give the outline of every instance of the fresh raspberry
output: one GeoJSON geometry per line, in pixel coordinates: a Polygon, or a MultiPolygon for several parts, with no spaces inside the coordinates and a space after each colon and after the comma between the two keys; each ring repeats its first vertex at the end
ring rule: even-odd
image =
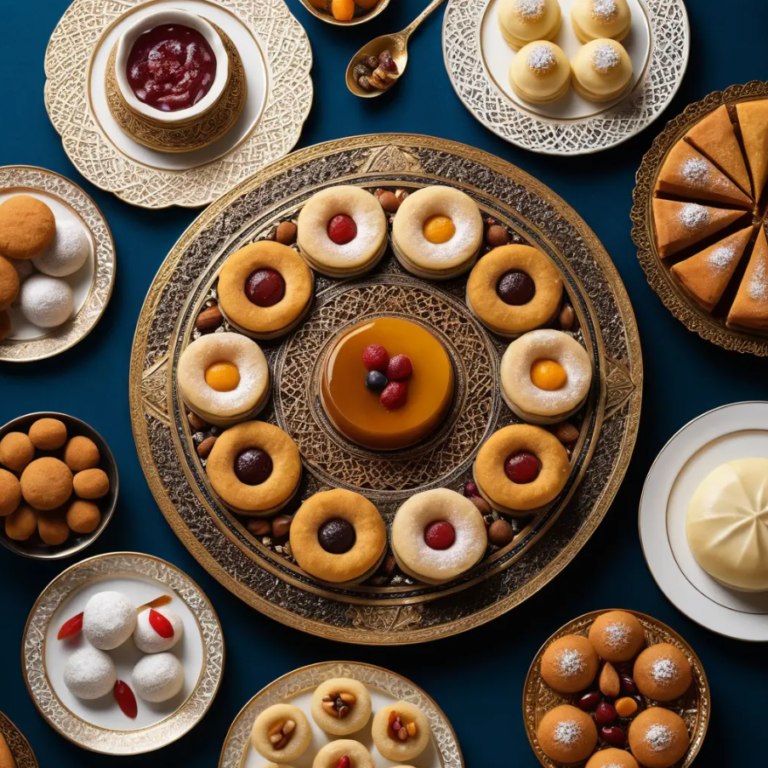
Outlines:
{"type": "Polygon", "coordinates": [[[369,371],[374,371],[386,372],[389,361],[389,356],[386,350],[383,346],[376,344],[372,344],[365,348],[363,352],[363,361],[365,368],[369,371]]]}
{"type": "Polygon", "coordinates": [[[345,214],[340,214],[332,218],[329,223],[327,229],[327,233],[329,237],[335,244],[344,245],[354,240],[357,234],[357,227],[353,219],[349,216],[345,214]]]}
{"type": "Polygon", "coordinates": [[[408,390],[406,382],[391,381],[383,390],[380,397],[380,401],[383,407],[388,410],[394,410],[403,407],[406,403],[408,390]]]}
{"type": "Polygon", "coordinates": [[[446,521],[436,521],[431,523],[426,527],[424,535],[426,544],[432,549],[437,550],[446,550],[452,546],[456,538],[455,531],[452,525],[446,521]]]}
{"type": "Polygon", "coordinates": [[[409,357],[405,355],[396,355],[390,359],[386,371],[387,378],[391,381],[402,381],[408,379],[412,374],[413,368],[412,363],[409,357]]]}

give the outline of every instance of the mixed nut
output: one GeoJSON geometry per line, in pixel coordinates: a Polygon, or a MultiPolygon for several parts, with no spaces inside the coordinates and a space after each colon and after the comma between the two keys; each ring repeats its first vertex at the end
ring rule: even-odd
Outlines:
{"type": "Polygon", "coordinates": [[[389,50],[384,50],[378,56],[370,56],[357,63],[353,69],[353,78],[364,91],[387,90],[400,76],[400,71],[389,50]]]}
{"type": "Polygon", "coordinates": [[[416,738],[418,734],[418,729],[415,722],[410,722],[406,723],[404,719],[396,712],[392,711],[389,716],[388,727],[390,737],[394,740],[405,742],[412,738],[416,738]]]}
{"type": "Polygon", "coordinates": [[[277,721],[268,731],[268,740],[275,750],[281,750],[285,748],[290,741],[295,731],[296,725],[294,720],[289,718],[277,721]]]}
{"type": "Polygon", "coordinates": [[[350,692],[343,692],[329,694],[323,697],[323,702],[322,706],[324,711],[340,720],[346,717],[357,702],[357,698],[350,692]]]}

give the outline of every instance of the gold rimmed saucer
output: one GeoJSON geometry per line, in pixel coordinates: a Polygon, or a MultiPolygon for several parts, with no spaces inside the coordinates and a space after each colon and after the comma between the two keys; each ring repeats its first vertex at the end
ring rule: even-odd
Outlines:
{"type": "Polygon", "coordinates": [[[0,736],[2,736],[7,744],[16,763],[16,768],[39,768],[39,764],[29,743],[22,733],[6,715],[0,712],[0,736]]]}
{"type": "Polygon", "coordinates": [[[301,4],[316,18],[330,25],[344,27],[357,26],[365,23],[379,16],[389,5],[392,0],[380,0],[375,8],[368,12],[360,15],[347,22],[335,19],[331,12],[317,7],[309,0],[300,0],[301,4]]]}

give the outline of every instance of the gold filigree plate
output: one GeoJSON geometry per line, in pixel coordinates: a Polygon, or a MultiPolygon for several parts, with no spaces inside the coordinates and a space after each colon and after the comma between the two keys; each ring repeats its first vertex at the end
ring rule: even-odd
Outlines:
{"type": "Polygon", "coordinates": [[[35,338],[14,340],[10,338],[0,341],[0,361],[21,363],[40,360],[55,356],[71,348],[88,335],[100,320],[111,297],[115,281],[116,259],[115,248],[110,229],[101,211],[91,197],[81,188],[63,176],[45,169],[31,166],[0,166],[0,192],[29,193],[53,199],[73,212],[90,233],[93,244],[93,278],[89,293],[74,317],[61,326],[35,338]]]}
{"type": "Polygon", "coordinates": [[[258,169],[290,152],[297,142],[311,106],[313,93],[311,76],[312,54],[307,34],[282,0],[196,0],[125,0],[119,3],[105,3],[100,0],[74,0],[51,35],[45,59],[45,104],[55,129],[61,135],[64,149],[75,166],[92,183],[131,204],[147,208],[204,206],[258,169]],[[196,152],[166,153],[151,151],[124,137],[112,118],[104,96],[103,61],[111,49],[118,30],[136,16],[165,6],[182,8],[187,5],[221,27],[237,44],[249,77],[246,111],[226,137],[196,152]],[[100,70],[102,75],[97,84],[94,79],[100,70]]]}
{"type": "Polygon", "coordinates": [[[63,572],[46,587],[31,610],[22,639],[22,670],[29,694],[38,710],[51,727],[68,740],[86,750],[109,755],[135,755],[154,751],[175,742],[200,722],[212,704],[218,691],[224,671],[225,651],[222,630],[214,608],[201,588],[189,577],[170,563],[149,555],[127,552],[119,552],[96,556],[76,564],[63,572]],[[110,578],[135,580],[156,584],[158,589],[180,601],[191,614],[199,629],[202,659],[200,674],[187,697],[174,712],[143,727],[126,730],[121,717],[119,728],[93,724],[72,711],[61,700],[52,681],[46,659],[46,647],[52,621],[58,618],[57,611],[78,593],[94,583],[110,578]]]}
{"type": "Polygon", "coordinates": [[[733,85],[723,91],[717,91],[690,105],[678,116],[671,120],[655,140],[650,150],[644,156],[636,176],[636,186],[633,193],[632,224],[632,238],[638,249],[638,258],[650,285],[673,315],[689,329],[705,339],[725,349],[762,356],[768,356],[768,336],[727,327],[724,318],[707,312],[686,294],[671,273],[669,259],[661,259],[657,251],[652,210],[653,195],[659,173],[669,151],[695,124],[724,104],[731,108],[742,101],[768,98],[768,82],[753,81],[743,85],[733,85]]]}
{"type": "MultiPolygon", "coordinates": [[[[145,301],[134,343],[130,390],[134,433],[145,474],[161,509],[186,546],[214,576],[253,607],[287,624],[328,638],[361,643],[411,643],[461,632],[500,615],[533,594],[563,568],[593,532],[604,515],[626,470],[637,432],[642,386],[642,367],[637,331],[629,300],[610,259],[584,222],[547,188],[509,164],[467,146],[422,136],[385,135],[351,138],[303,150],[257,174],[209,208],[185,234],[163,264],[145,301]],[[560,270],[579,321],[579,337],[594,361],[595,385],[583,415],[582,435],[573,452],[571,482],[561,499],[542,515],[520,521],[512,544],[489,555],[480,566],[454,582],[436,588],[396,575],[389,584],[342,588],[320,583],[300,571],[285,546],[254,537],[211,491],[174,381],[178,355],[195,335],[194,323],[201,306],[215,294],[218,270],[228,255],[246,243],[268,235],[278,221],[292,218],[314,191],[340,180],[370,189],[452,184],[474,197],[484,214],[506,224],[516,242],[528,242],[545,251],[560,270]]],[[[464,300],[466,277],[438,285],[406,274],[390,253],[371,274],[348,282],[316,277],[316,299],[305,322],[286,339],[264,346],[275,383],[273,401],[261,418],[280,425],[300,444],[305,470],[299,498],[329,487],[353,488],[371,498],[389,523],[401,501],[428,487],[460,488],[470,478],[475,451],[493,431],[517,420],[501,403],[497,362],[507,343],[489,334],[469,311],[464,300]],[[358,448],[339,437],[316,404],[318,362],[336,334],[349,323],[376,313],[420,318],[440,337],[454,362],[458,394],[447,422],[424,444],[388,457],[358,448]]]]}
{"type": "MultiPolygon", "coordinates": [[[[693,681],[689,689],[680,699],[664,704],[644,700],[645,706],[663,706],[679,715],[685,721],[690,739],[690,747],[682,760],[675,764],[675,768],[688,768],[700,751],[708,728],[711,712],[711,695],[708,681],[700,660],[691,647],[681,636],[665,624],[652,617],[636,611],[627,611],[637,617],[644,629],[647,646],[663,643],[672,644],[683,652],[692,664],[693,681]]],[[[548,638],[535,656],[527,674],[523,691],[523,715],[527,736],[537,758],[545,768],[560,768],[546,756],[538,743],[537,732],[539,724],[546,712],[563,703],[573,703],[578,696],[562,695],[552,690],[541,678],[541,658],[545,649],[555,640],[568,634],[587,635],[592,624],[598,616],[611,609],[606,609],[588,613],[569,622],[548,638]]]]}
{"type": "Polygon", "coordinates": [[[0,733],[4,738],[16,763],[16,768],[38,768],[39,764],[28,741],[9,718],[0,711],[0,733]]]}
{"type": "MultiPolygon", "coordinates": [[[[247,768],[252,764],[248,760],[248,755],[257,756],[249,740],[256,717],[270,706],[287,701],[301,706],[317,686],[327,680],[335,678],[350,678],[363,683],[382,704],[403,700],[418,706],[425,714],[432,730],[432,745],[419,758],[419,765],[425,768],[463,768],[465,764],[456,734],[447,717],[432,697],[408,679],[384,668],[364,663],[335,661],[315,664],[297,669],[279,678],[265,687],[250,700],[236,717],[226,737],[219,762],[219,768],[247,768]],[[302,701],[295,701],[299,696],[302,701]]],[[[347,737],[362,742],[371,749],[370,725],[360,732],[347,737]]],[[[317,739],[328,738],[313,726],[317,739]]],[[[254,765],[261,765],[264,759],[256,759],[254,765]]],[[[309,707],[302,707],[308,715],[309,707]]]]}

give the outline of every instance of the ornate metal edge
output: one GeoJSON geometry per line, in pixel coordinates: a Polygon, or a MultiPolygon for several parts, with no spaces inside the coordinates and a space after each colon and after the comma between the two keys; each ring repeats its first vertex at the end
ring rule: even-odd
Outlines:
{"type": "Polygon", "coordinates": [[[39,768],[38,762],[29,742],[15,725],[4,713],[0,712],[0,733],[4,738],[16,763],[16,768],[39,768]]]}
{"type": "Polygon", "coordinates": [[[43,591],[31,610],[22,638],[22,673],[32,701],[48,724],[62,736],[83,749],[103,754],[120,755],[134,755],[155,751],[181,738],[201,720],[213,703],[222,680],[225,660],[225,649],[222,629],[215,609],[198,584],[169,562],[146,554],[126,552],[117,552],[95,556],[75,564],[56,577],[43,591]],[[49,624],[57,609],[72,592],[93,579],[118,573],[131,573],[158,581],[174,592],[187,606],[197,620],[205,648],[203,670],[192,693],[174,713],[154,725],[131,731],[115,731],[92,725],[69,711],[58,698],[49,680],[45,664],[45,641],[49,624]]]}
{"type": "MultiPolygon", "coordinates": [[[[613,262],[596,235],[573,209],[549,188],[517,167],[488,153],[457,142],[415,134],[383,134],[357,136],[315,145],[291,154],[256,173],[208,207],[181,236],[161,266],[148,292],[138,322],[132,351],[129,384],[131,421],[139,459],[154,497],[172,529],[207,572],[246,603],[279,622],[317,636],[348,643],[402,645],[429,641],[463,632],[490,621],[515,607],[536,593],[565,568],[595,531],[607,512],[628,469],[639,427],[643,382],[643,368],[638,328],[629,297],[613,262]],[[257,188],[270,178],[343,149],[383,147],[399,145],[430,148],[473,160],[514,180],[555,209],[567,212],[569,222],[589,248],[613,290],[614,299],[626,328],[626,343],[631,364],[634,389],[618,402],[607,403],[613,413],[619,406],[627,410],[627,424],[620,448],[620,458],[587,523],[582,526],[566,548],[538,574],[512,596],[468,617],[431,628],[396,631],[396,627],[411,624],[413,607],[407,605],[391,608],[387,628],[362,635],[355,629],[332,627],[314,620],[306,620],[252,593],[226,572],[191,533],[176,511],[153,462],[142,403],[142,380],[146,350],[146,334],[165,287],[183,254],[200,231],[209,227],[224,210],[247,191],[257,188]]],[[[154,363],[158,372],[169,365],[166,356],[154,363]]],[[[164,398],[164,379],[158,392],[164,398]]],[[[167,415],[160,418],[165,424],[167,415]]]]}
{"type": "Polygon", "coordinates": [[[768,97],[768,82],[752,81],[743,85],[733,85],[722,91],[712,92],[701,100],[691,104],[679,115],[670,121],[654,141],[650,149],[644,156],[637,172],[631,212],[632,229],[631,236],[637,247],[637,255],[648,282],[670,312],[688,328],[704,339],[725,349],[764,357],[768,355],[768,337],[727,328],[723,320],[713,317],[686,295],[671,275],[669,270],[658,255],[653,228],[652,203],[656,180],[667,154],[692,126],[723,104],[732,105],[740,101],[768,97]]]}
{"type": "Polygon", "coordinates": [[[116,259],[115,247],[110,228],[102,212],[90,196],[80,187],[60,174],[36,166],[2,166],[0,170],[0,189],[32,190],[49,194],[71,209],[81,218],[94,239],[94,276],[89,296],[74,318],[63,325],[36,339],[0,341],[0,361],[20,363],[42,360],[59,354],[73,347],[93,330],[101,318],[111,297],[115,281],[116,259]]]}
{"type": "Polygon", "coordinates": [[[582,120],[561,121],[541,118],[521,109],[495,86],[486,72],[480,47],[480,27],[490,0],[450,0],[445,12],[442,39],[444,62],[452,85],[461,102],[481,124],[506,141],[531,151],[553,155],[591,154],[621,144],[636,135],[658,118],[676,94],[687,68],[690,48],[690,30],[684,0],[639,0],[648,17],[651,39],[650,60],[641,87],[636,87],[630,96],[605,112],[582,120]]]}

